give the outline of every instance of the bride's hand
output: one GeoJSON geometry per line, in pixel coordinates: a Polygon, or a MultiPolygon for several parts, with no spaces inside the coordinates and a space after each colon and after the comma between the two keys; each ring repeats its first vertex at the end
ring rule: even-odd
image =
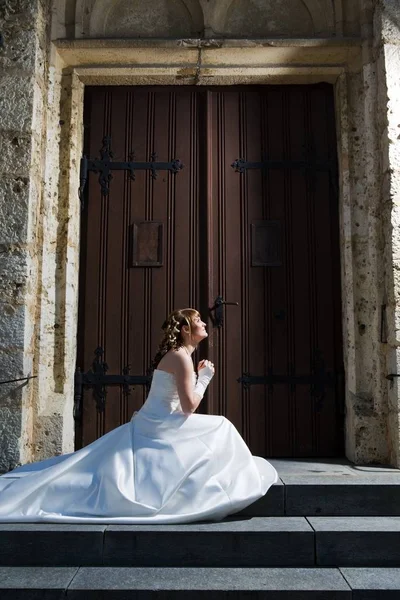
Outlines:
{"type": "Polygon", "coordinates": [[[211,377],[214,375],[215,371],[214,365],[211,361],[207,360],[201,360],[198,365],[198,372],[199,376],[202,375],[211,375],[211,377]],[[200,372],[203,371],[203,373],[200,372]]]}

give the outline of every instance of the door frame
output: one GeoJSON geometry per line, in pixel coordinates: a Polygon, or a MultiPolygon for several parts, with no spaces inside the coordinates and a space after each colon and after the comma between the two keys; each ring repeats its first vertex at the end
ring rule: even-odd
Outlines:
{"type": "MultiPolygon", "coordinates": [[[[235,158],[239,156],[243,156],[243,149],[238,149],[237,144],[235,146],[234,155],[230,155],[230,146],[226,146],[227,150],[227,154],[222,162],[215,156],[212,153],[217,151],[215,147],[216,133],[217,129],[215,127],[215,115],[221,113],[222,105],[217,109],[214,100],[216,94],[219,99],[221,93],[226,98],[232,98],[232,93],[236,99],[237,95],[242,98],[240,102],[243,102],[243,96],[247,98],[249,93],[253,99],[255,93],[257,97],[271,97],[271,92],[274,88],[270,86],[260,85],[259,84],[252,86],[246,86],[242,85],[232,86],[185,86],[178,88],[171,86],[122,86],[104,86],[97,88],[93,86],[89,87],[87,91],[90,92],[84,97],[87,104],[85,107],[85,111],[86,115],[85,120],[87,127],[85,130],[85,145],[84,152],[86,156],[91,158],[95,157],[100,145],[105,126],[103,122],[106,114],[107,113],[107,117],[108,127],[111,127],[111,122],[113,122],[113,126],[116,127],[115,118],[116,114],[121,114],[122,107],[123,107],[133,93],[133,98],[136,98],[136,93],[140,93],[140,96],[149,94],[149,97],[153,97],[157,98],[157,94],[163,94],[164,91],[177,96],[178,97],[183,95],[187,98],[189,94],[194,94],[197,96],[197,100],[195,104],[197,108],[196,113],[198,116],[197,124],[200,128],[196,137],[199,141],[199,146],[197,151],[203,158],[199,160],[203,167],[202,174],[199,181],[203,182],[201,184],[200,197],[204,199],[200,201],[200,206],[202,206],[199,227],[202,232],[202,246],[199,250],[199,257],[201,268],[201,277],[202,285],[205,289],[200,292],[200,297],[195,302],[204,316],[209,321],[210,329],[210,334],[203,348],[203,343],[200,349],[201,356],[207,357],[211,353],[211,359],[217,362],[221,359],[224,365],[226,360],[222,360],[222,356],[226,353],[227,349],[226,337],[226,331],[223,335],[225,342],[221,345],[220,331],[216,329],[212,328],[212,321],[209,314],[209,307],[213,306],[216,293],[222,292],[222,288],[214,281],[213,270],[218,261],[216,263],[215,256],[216,258],[214,245],[216,240],[214,236],[218,235],[217,231],[219,228],[214,224],[216,223],[215,206],[220,204],[216,197],[219,193],[214,185],[212,185],[212,174],[218,166],[218,170],[222,169],[225,174],[222,177],[224,181],[227,174],[224,169],[227,168],[229,172],[231,172],[230,165],[235,158]],[[114,101],[118,106],[120,110],[113,108],[111,113],[111,106],[114,106],[114,101]],[[109,89],[111,92],[111,96],[107,101],[109,89]],[[215,342],[218,338],[219,342],[214,349],[215,342]],[[103,133],[101,133],[101,124],[103,123],[103,133]],[[113,119],[110,115],[114,115],[113,119]],[[215,351],[218,355],[214,355],[215,351]],[[209,225],[206,227],[206,222],[209,225]],[[113,98],[112,102],[110,98],[113,98]],[[204,227],[205,231],[202,228],[204,227]]],[[[242,364],[242,369],[235,373],[233,373],[228,362],[225,366],[228,370],[225,375],[227,378],[226,381],[223,375],[220,380],[215,383],[212,390],[207,395],[206,401],[202,403],[201,412],[206,412],[211,409],[211,414],[225,414],[232,421],[242,434],[251,449],[251,440],[246,438],[246,431],[250,436],[250,423],[254,421],[254,411],[249,409],[250,405],[256,402],[255,398],[258,397],[259,407],[259,411],[263,410],[264,403],[261,399],[263,387],[256,388],[252,395],[253,399],[249,402],[249,398],[250,394],[245,391],[241,385],[238,386],[235,382],[240,373],[243,373],[243,368],[245,372],[248,371],[248,363],[244,368],[242,364]],[[220,406],[220,399],[226,395],[227,393],[228,402],[223,401],[220,406]],[[238,403],[237,392],[240,388],[239,397],[242,397],[242,403],[239,399],[239,406],[238,403]],[[233,385],[228,394],[226,391],[230,385],[233,385]],[[244,420],[243,431],[242,431],[240,423],[244,420]],[[232,412],[232,405],[236,406],[236,409],[232,412]],[[243,406],[248,406],[244,413],[243,406]],[[221,388],[220,386],[222,381],[225,381],[221,388]],[[236,398],[236,402],[232,402],[234,398],[236,398]]],[[[108,345],[104,346],[104,341],[100,341],[103,335],[100,331],[100,338],[91,338],[91,333],[91,332],[96,330],[95,324],[91,320],[91,315],[93,312],[93,307],[91,304],[88,313],[84,307],[86,303],[86,296],[92,303],[94,300],[90,292],[91,286],[87,287],[85,283],[87,275],[88,276],[93,278],[91,265],[93,261],[87,262],[84,250],[88,248],[84,239],[84,243],[81,246],[81,254],[82,280],[80,286],[82,293],[81,300],[79,307],[79,312],[80,316],[78,322],[80,325],[80,332],[78,338],[78,360],[77,367],[81,369],[83,368],[85,372],[90,368],[90,365],[94,357],[93,353],[97,344],[108,350],[109,346],[108,345]],[[84,342],[84,341],[88,334],[91,339],[88,348],[84,342]],[[83,355],[83,346],[85,346],[85,351],[83,355]],[[83,331],[86,331],[85,335],[83,335],[83,331]]],[[[110,414],[117,414],[117,419],[112,418],[111,428],[121,424],[121,420],[118,424],[118,414],[120,419],[121,417],[112,399],[106,413],[106,417],[100,409],[88,418],[88,411],[92,411],[92,403],[94,411],[94,403],[92,400],[92,393],[85,383],[79,385],[79,383],[83,381],[83,375],[80,370],[78,372],[76,390],[76,397],[79,401],[80,406],[75,407],[78,409],[76,413],[84,415],[83,421],[79,417],[76,421],[76,447],[80,448],[79,440],[83,431],[86,431],[91,428],[93,423],[97,423],[97,436],[101,435],[110,428],[109,420],[110,418],[110,414]],[[84,395],[84,402],[81,401],[83,390],[85,390],[84,395]]],[[[318,423],[322,426],[322,422],[329,423],[327,430],[330,431],[334,429],[336,436],[335,449],[332,445],[329,451],[326,452],[326,456],[343,455],[343,421],[342,398],[342,380],[336,382],[335,388],[336,392],[334,406],[336,407],[334,411],[327,421],[327,416],[326,413],[322,420],[318,418],[313,411],[313,409],[310,409],[316,422],[312,428],[317,432],[320,428],[315,424],[318,423]],[[332,429],[332,418],[335,422],[335,427],[332,429]],[[331,451],[331,455],[327,453],[331,451]]],[[[313,94],[313,91],[318,93],[318,89],[323,94],[322,98],[323,105],[329,98],[329,125],[328,129],[331,131],[328,142],[327,149],[329,148],[329,154],[332,154],[332,159],[334,155],[334,162],[336,163],[336,138],[333,132],[333,126],[334,117],[332,109],[332,95],[333,89],[326,89],[329,86],[315,85],[307,86],[304,92],[310,100],[311,96],[307,95],[309,94],[313,94]]],[[[87,214],[88,204],[91,206],[91,200],[88,198],[91,197],[94,202],[91,211],[95,211],[100,210],[97,205],[98,197],[98,189],[99,185],[97,181],[98,175],[94,175],[91,179],[91,186],[87,181],[87,185],[89,188],[89,193],[85,192],[84,197],[85,209],[82,214],[85,215],[84,222],[85,224],[83,229],[86,231],[86,227],[90,226],[90,237],[92,237],[98,229],[97,219],[92,212],[90,218],[87,214]],[[95,218],[96,225],[94,226],[90,223],[95,218]]],[[[334,263],[338,266],[337,255],[339,251],[339,227],[337,221],[337,215],[338,211],[337,202],[337,195],[336,191],[337,187],[336,182],[337,178],[337,173],[336,164],[332,165],[332,175],[335,181],[335,184],[330,187],[329,196],[331,201],[335,195],[334,204],[335,206],[334,211],[335,215],[334,222],[334,229],[332,229],[333,226],[327,221],[325,225],[329,231],[335,231],[333,232],[335,242],[333,251],[333,245],[332,248],[333,256],[335,256],[334,263]]],[[[279,92],[290,98],[293,93],[298,96],[299,92],[303,98],[303,87],[290,85],[292,86],[277,86],[279,92]]],[[[132,363],[132,368],[136,374],[137,386],[140,386],[140,377],[144,380],[146,379],[144,374],[146,371],[146,366],[143,373],[143,375],[139,376],[140,368],[138,369],[131,357],[129,360],[125,360],[125,364],[128,362],[132,363]]],[[[267,445],[263,451],[260,446],[259,448],[253,448],[253,451],[260,456],[287,456],[287,454],[277,454],[275,449],[275,454],[271,454],[267,449],[267,445]]],[[[338,302],[334,302],[332,307],[334,311],[331,316],[338,325],[339,326],[333,329],[337,331],[341,330],[340,324],[337,323],[341,316],[338,310],[338,302]]],[[[296,387],[297,391],[296,402],[302,403],[305,398],[304,394],[307,394],[306,388],[301,387],[300,389],[296,387]],[[302,400],[298,400],[298,394],[301,394],[302,400]]],[[[302,433],[302,427],[299,427],[298,434],[290,437],[294,440],[295,438],[303,436],[303,453],[305,445],[311,437],[302,433]]],[[[334,289],[339,290],[338,268],[335,266],[334,273],[332,271],[334,289]]],[[[126,124],[123,119],[119,119],[118,121],[117,134],[119,131],[119,135],[124,135],[126,124]]],[[[244,182],[242,176],[235,174],[231,182],[231,186],[233,180],[237,180],[242,195],[244,182]]],[[[105,379],[111,377],[116,378],[120,371],[119,369],[115,370],[115,364],[111,368],[112,375],[106,374],[105,379]]],[[[124,419],[128,419],[133,410],[137,410],[140,406],[136,403],[132,408],[132,403],[130,406],[130,410],[125,414],[124,419]]],[[[280,111],[280,102],[275,107],[274,111],[270,117],[273,121],[280,111]]],[[[267,410],[278,410],[277,407],[276,400],[272,402],[270,398],[269,403],[270,408],[267,410]]],[[[118,186],[117,182],[111,184],[111,190],[115,185],[116,187],[114,191],[118,196],[122,190],[118,186]]],[[[135,109],[134,114],[137,114],[139,100],[135,100],[131,102],[135,109]]],[[[339,348],[341,353],[342,349],[342,344],[336,340],[337,343],[333,343],[332,347],[339,348]]],[[[121,147],[117,137],[114,141],[115,145],[119,148],[119,155],[120,157],[121,147]]],[[[307,101],[303,109],[305,114],[311,116],[310,109],[306,109],[307,101]]],[[[322,433],[316,434],[316,439],[322,440],[325,436],[322,433]]],[[[190,157],[184,155],[181,157],[184,163],[188,162],[190,157]]],[[[240,144],[240,133],[234,136],[236,142],[240,144]],[[235,138],[239,135],[238,139],[235,138]]],[[[237,111],[237,116],[238,120],[237,127],[240,128],[239,122],[243,115],[240,117],[237,111]]],[[[114,390],[111,388],[107,390],[110,392],[110,397],[113,398],[113,394],[114,390]]],[[[342,359],[340,355],[340,364],[336,365],[341,371],[342,359]]],[[[147,99],[142,106],[146,113],[147,99]]],[[[163,115],[160,120],[165,124],[167,122],[163,115]]],[[[132,188],[132,192],[135,198],[135,183],[132,188]]],[[[312,391],[310,390],[311,395],[310,402],[311,402],[310,406],[313,406],[312,395],[312,391]]],[[[332,398],[328,402],[328,406],[333,406],[332,398]]],[[[261,124],[261,120],[258,124],[254,124],[257,130],[261,124]]],[[[103,359],[99,359],[97,366],[99,368],[103,359]]],[[[296,132],[296,120],[292,124],[296,132]]],[[[248,346],[248,350],[244,353],[251,353],[250,346],[248,346]]],[[[242,251],[247,255],[247,250],[242,247],[242,251]]],[[[231,192],[237,187],[235,183],[233,188],[231,188],[231,192]]],[[[311,133],[311,129],[307,134],[314,135],[315,132],[311,133]]],[[[110,128],[109,132],[112,137],[114,136],[110,128]]],[[[302,369],[300,366],[300,372],[304,371],[304,364],[302,369]]],[[[124,412],[127,408],[127,406],[124,402],[124,412]]],[[[133,142],[134,146],[138,141],[134,139],[133,142]]],[[[195,123],[191,117],[190,124],[195,123]]],[[[94,439],[90,433],[89,440],[94,439]]],[[[134,396],[140,393],[137,389],[134,396]]],[[[96,404],[99,404],[99,398],[96,399],[96,404]]],[[[335,349],[335,364],[337,358],[335,349]]],[[[299,413],[297,408],[297,413],[297,418],[299,418],[299,413]]],[[[102,302],[100,303],[103,307],[103,310],[105,310],[102,302]]],[[[113,345],[110,339],[107,341],[113,345]]],[[[331,369],[334,365],[333,364],[328,368],[331,369]]],[[[261,434],[257,439],[261,440],[261,434]]],[[[98,275],[94,277],[97,281],[98,275]]],[[[270,394],[265,392],[269,398],[270,394]]],[[[224,261],[221,255],[220,260],[224,261]]],[[[93,281],[92,285],[97,286],[93,281]]],[[[276,94],[272,92],[272,97],[276,94]]],[[[230,117],[227,122],[231,122],[230,117]]],[[[108,315],[108,310],[104,313],[108,315]]],[[[297,341],[301,344],[301,339],[297,341]]],[[[263,375],[263,370],[260,374],[258,375],[263,375]]],[[[277,439],[282,439],[278,435],[277,439]]],[[[275,156],[272,150],[271,151],[273,156],[275,156]]],[[[112,203],[117,199],[115,197],[112,203]]],[[[317,315],[315,314],[315,319],[317,319],[317,315]]],[[[116,337],[111,336],[113,340],[116,337]]],[[[155,352],[155,348],[153,348],[153,353],[155,352]]],[[[110,398],[107,402],[107,405],[110,401],[110,398]]],[[[302,408],[301,415],[304,412],[302,408]]],[[[323,453],[319,456],[325,456],[323,453]]],[[[164,159],[168,159],[165,155],[164,159]]],[[[217,374],[220,369],[218,367],[217,374]]],[[[307,456],[307,454],[303,454],[303,456],[307,456]]],[[[94,258],[91,253],[91,258],[94,258]]],[[[291,324],[294,328],[294,323],[291,324]]],[[[179,117],[178,119],[178,126],[179,124],[179,117]]],[[[301,444],[297,446],[300,448],[301,444]]],[[[275,134],[278,132],[276,129],[275,134]]],[[[126,276],[130,279],[129,275],[126,276]]],[[[183,201],[185,205],[187,203],[183,201]]],[[[341,339],[341,333],[339,337],[341,339]]],[[[122,238],[124,237],[121,233],[122,238]]],[[[219,379],[217,375],[217,380],[219,379]]],[[[146,118],[144,120],[145,123],[146,118]]],[[[245,388],[247,390],[246,385],[245,388]]]]}
{"type": "MultiPolygon", "coordinates": [[[[62,40],[55,42],[56,66],[59,74],[61,117],[65,124],[61,140],[61,154],[60,158],[61,184],[69,215],[69,234],[71,241],[71,257],[75,264],[79,261],[79,200],[76,191],[79,186],[79,161],[82,153],[83,91],[85,85],[180,85],[305,84],[323,81],[334,84],[336,101],[336,128],[338,136],[340,236],[342,301],[345,372],[346,376],[346,453],[349,459],[362,462],[363,450],[358,448],[357,435],[360,425],[354,403],[354,395],[360,375],[357,367],[356,352],[360,350],[357,324],[354,315],[354,297],[362,272],[353,266],[360,260],[360,254],[356,257],[351,243],[352,229],[351,213],[354,191],[349,183],[353,167],[348,160],[351,144],[350,120],[358,112],[359,96],[350,94],[354,80],[353,74],[360,71],[362,48],[359,40],[275,40],[273,45],[266,43],[249,44],[242,40],[225,40],[214,48],[195,40],[184,48],[178,46],[174,40],[127,40],[126,44],[112,40],[62,40]]],[[[65,285],[70,293],[65,309],[65,320],[71,326],[65,362],[64,410],[73,412],[73,376],[75,368],[76,343],[76,318],[78,303],[78,272],[70,267],[65,276],[65,285]]],[[[62,431],[60,444],[65,452],[71,448],[71,434],[62,431]]],[[[400,434],[392,430],[391,446],[399,448],[400,434]]],[[[376,395],[382,398],[381,379],[377,381],[376,395]]],[[[373,442],[383,447],[387,441],[382,437],[373,442]]],[[[375,298],[379,296],[379,289],[374,289],[375,298]]]]}

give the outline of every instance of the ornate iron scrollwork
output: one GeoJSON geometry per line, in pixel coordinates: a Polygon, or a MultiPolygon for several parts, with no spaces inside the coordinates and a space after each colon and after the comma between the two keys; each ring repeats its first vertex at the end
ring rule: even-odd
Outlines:
{"type": "Polygon", "coordinates": [[[179,172],[184,166],[178,158],[168,162],[157,161],[157,155],[153,152],[148,162],[142,162],[136,161],[133,153],[129,156],[130,160],[125,162],[119,161],[113,161],[114,156],[111,147],[111,137],[105,136],[102,142],[103,144],[100,150],[100,159],[92,159],[88,158],[84,155],[81,160],[80,171],[80,177],[79,196],[82,201],[83,193],[88,177],[88,172],[91,171],[100,174],[98,179],[101,189],[101,193],[106,196],[109,194],[109,186],[112,179],[112,171],[119,170],[128,171],[130,179],[135,180],[135,172],[138,170],[149,170],[153,179],[157,179],[157,171],[162,170],[170,171],[175,174],[179,172]]]}
{"type": "Polygon", "coordinates": [[[105,408],[107,391],[107,387],[111,385],[122,385],[124,394],[128,396],[131,392],[131,386],[138,385],[144,385],[149,387],[152,377],[150,374],[137,376],[133,375],[129,375],[130,365],[125,366],[122,375],[107,375],[108,365],[103,359],[104,352],[103,348],[99,347],[95,351],[95,357],[92,364],[92,368],[86,373],[82,373],[79,367],[76,371],[75,376],[74,411],[74,417],[78,422],[81,418],[81,413],[83,392],[84,386],[92,388],[93,394],[98,412],[103,412],[105,408]]]}

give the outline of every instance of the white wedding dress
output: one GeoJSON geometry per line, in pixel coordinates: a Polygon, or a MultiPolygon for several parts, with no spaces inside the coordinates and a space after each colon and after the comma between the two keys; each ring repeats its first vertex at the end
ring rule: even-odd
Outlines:
{"type": "Polygon", "coordinates": [[[244,508],[265,494],[278,478],[275,468],[264,459],[252,456],[247,446],[233,425],[225,417],[197,414],[185,415],[182,411],[173,374],[155,369],[150,392],[142,408],[129,422],[113,430],[81,450],[18,468],[0,477],[0,522],[103,523],[136,524],[187,523],[200,520],[219,520],[244,508]]]}

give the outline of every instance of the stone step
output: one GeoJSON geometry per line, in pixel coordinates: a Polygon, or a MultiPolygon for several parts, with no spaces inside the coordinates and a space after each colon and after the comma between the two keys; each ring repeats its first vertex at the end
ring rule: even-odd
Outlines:
{"type": "Polygon", "coordinates": [[[321,477],[306,479],[294,476],[288,476],[273,486],[265,496],[239,513],[244,516],[400,516],[400,478],[396,475],[378,479],[374,478],[360,477],[356,479],[351,479],[343,477],[321,477]]]}
{"type": "Polygon", "coordinates": [[[400,516],[400,470],[386,467],[370,467],[356,466],[346,460],[295,460],[273,459],[269,461],[275,466],[280,476],[279,482],[272,487],[265,496],[240,513],[247,516],[400,516]]]}
{"type": "Polygon", "coordinates": [[[315,531],[315,539],[316,565],[327,566],[384,567],[400,567],[400,517],[310,517],[308,521],[315,531]]]}
{"type": "Polygon", "coordinates": [[[167,567],[286,567],[340,566],[345,567],[400,567],[400,517],[267,517],[255,518],[229,520],[219,523],[205,523],[186,525],[145,526],[119,525],[0,524],[0,566],[64,566],[167,567]]]}
{"type": "Polygon", "coordinates": [[[364,478],[359,478],[355,481],[326,479],[310,480],[305,482],[293,477],[285,479],[285,505],[284,514],[288,516],[366,516],[400,516],[400,487],[397,475],[395,478],[387,477],[386,481],[364,478]]]}
{"type": "Polygon", "coordinates": [[[400,569],[305,568],[161,568],[89,567],[0,567],[0,599],[5,600],[76,600],[123,600],[134,598],[138,600],[173,600],[177,599],[202,600],[238,599],[247,598],[274,600],[391,600],[400,597],[400,569]]]}
{"type": "Polygon", "coordinates": [[[215,567],[310,566],[315,565],[314,532],[305,518],[295,517],[254,517],[240,520],[228,520],[218,523],[149,527],[136,526],[133,531],[131,526],[111,526],[106,530],[103,559],[105,564],[112,566],[203,566],[215,567]]]}

